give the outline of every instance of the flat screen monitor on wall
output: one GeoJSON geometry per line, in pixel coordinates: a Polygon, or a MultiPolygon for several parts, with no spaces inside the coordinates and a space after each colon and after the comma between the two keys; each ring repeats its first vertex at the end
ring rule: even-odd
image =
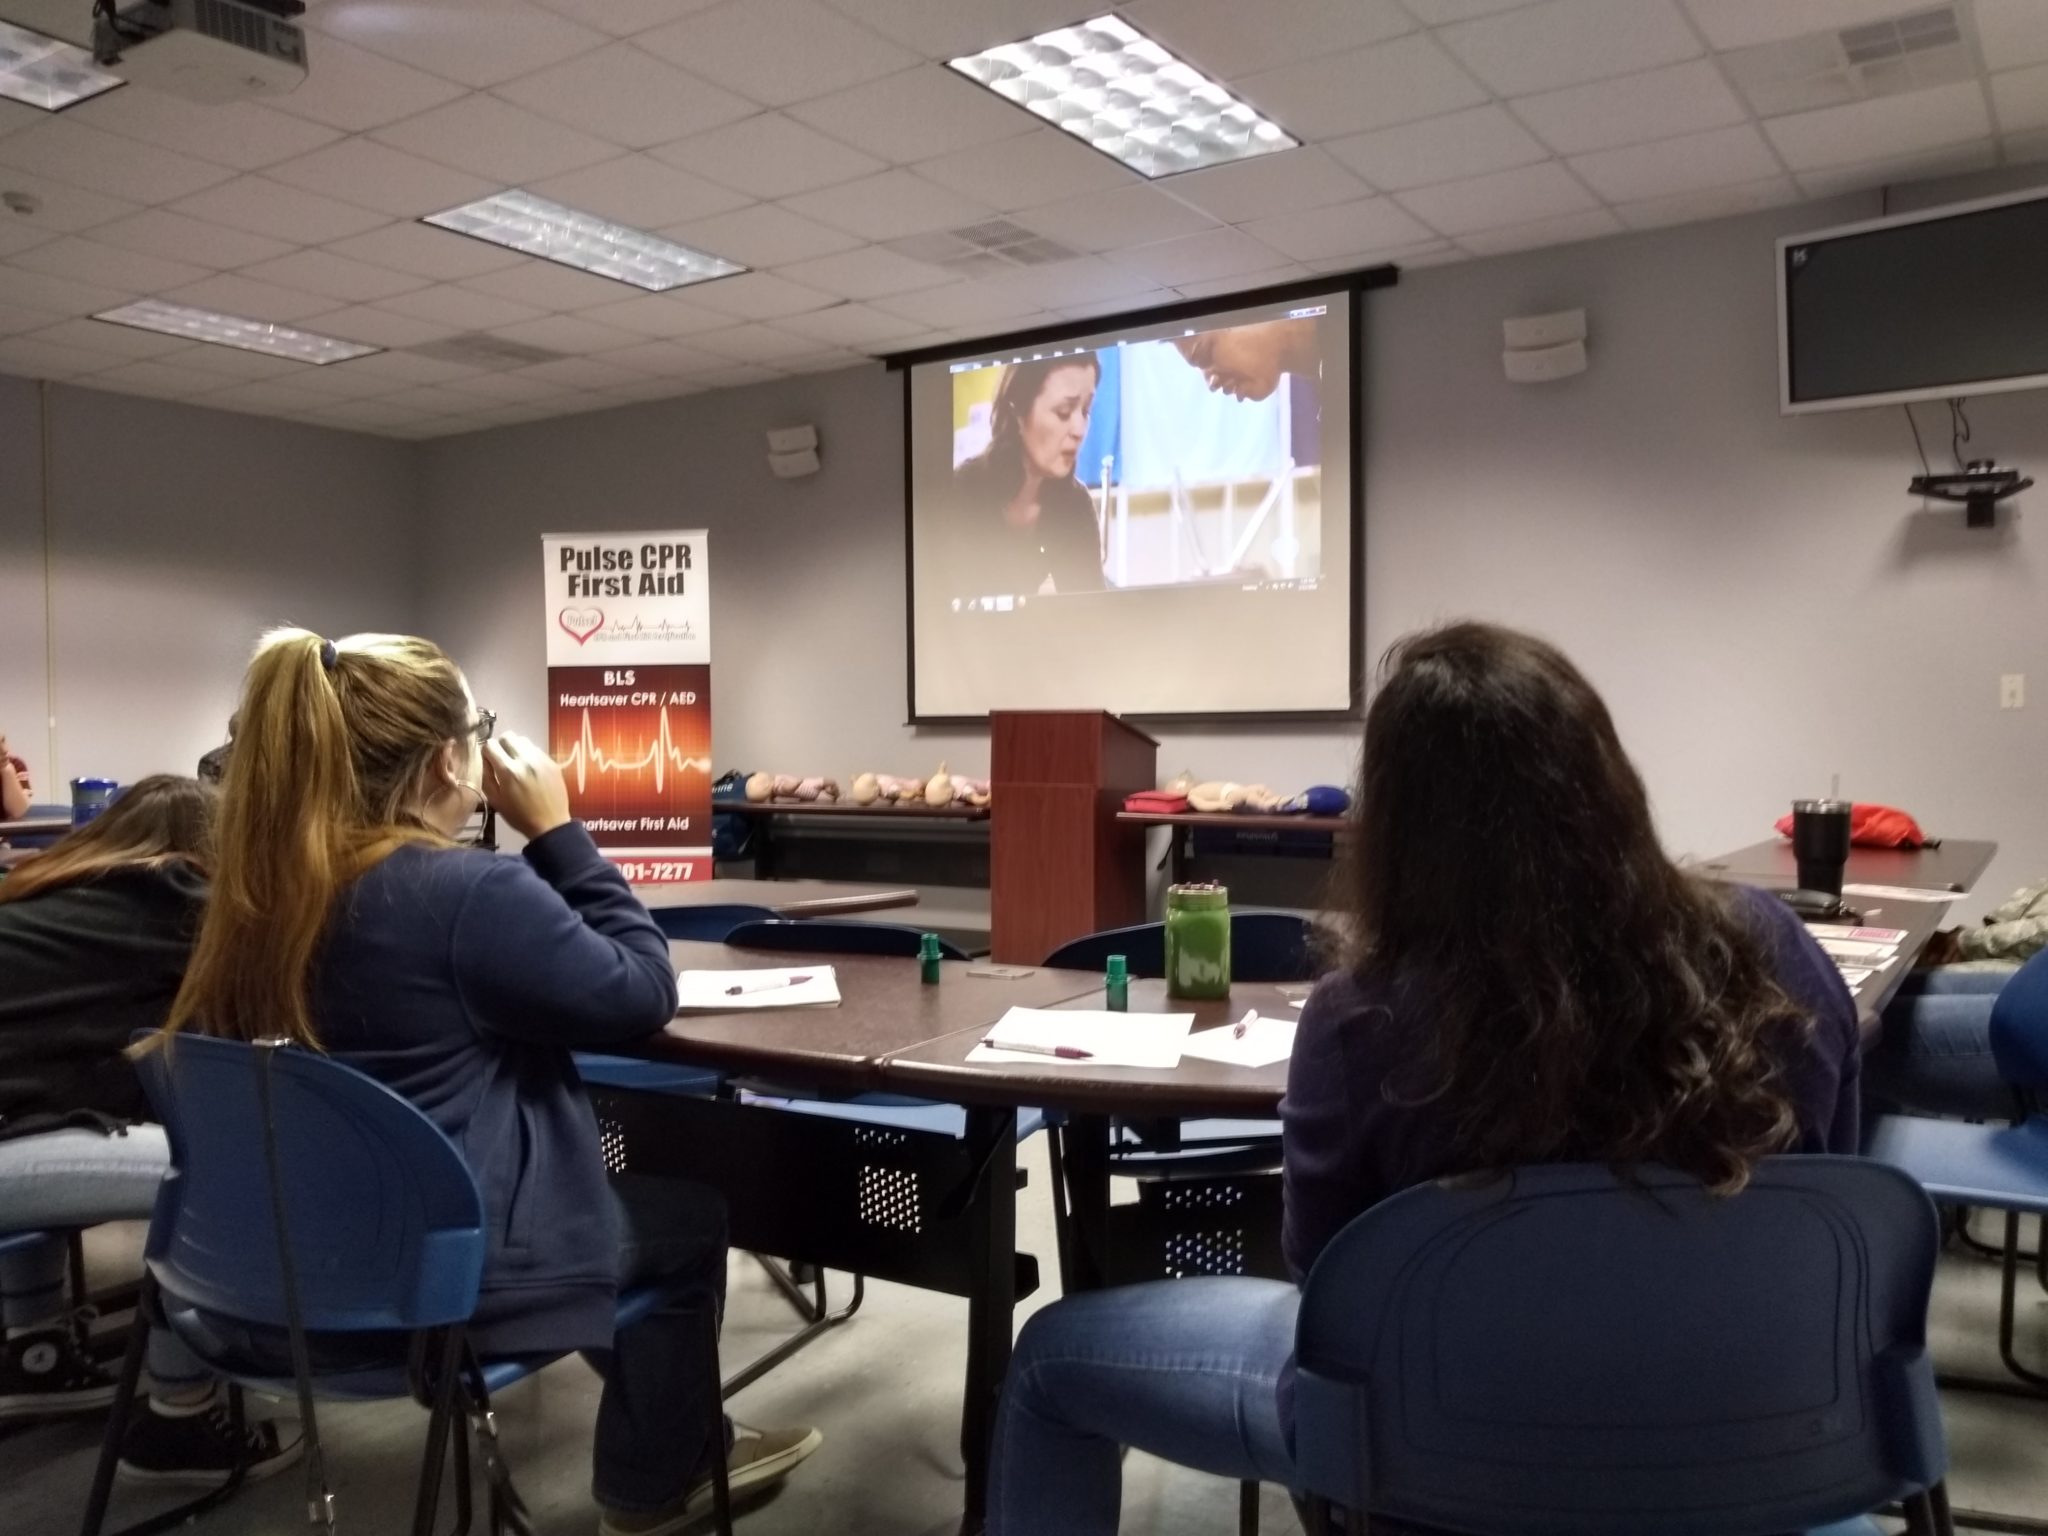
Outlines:
{"type": "Polygon", "coordinates": [[[2048,193],[2034,191],[1791,237],[1777,243],[1781,354],[1781,408],[1788,413],[1903,403],[2048,386],[2048,193]]]}
{"type": "Polygon", "coordinates": [[[1358,660],[1354,293],[1343,284],[1313,293],[1290,292],[1192,315],[1182,310],[945,356],[906,359],[911,716],[921,721],[982,717],[995,710],[1099,708],[1143,718],[1340,714],[1355,709],[1358,660]]]}

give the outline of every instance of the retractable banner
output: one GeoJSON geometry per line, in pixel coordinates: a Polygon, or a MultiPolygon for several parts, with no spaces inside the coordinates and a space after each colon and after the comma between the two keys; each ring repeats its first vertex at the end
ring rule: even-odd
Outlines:
{"type": "Polygon", "coordinates": [[[712,877],[710,671],[707,534],[700,529],[676,532],[544,536],[550,747],[566,776],[572,809],[608,857],[636,884],[676,883],[712,877]]]}

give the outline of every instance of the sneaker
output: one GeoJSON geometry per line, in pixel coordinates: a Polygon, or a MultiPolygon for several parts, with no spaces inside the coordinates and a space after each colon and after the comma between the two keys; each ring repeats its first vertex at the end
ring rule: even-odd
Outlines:
{"type": "Polygon", "coordinates": [[[117,1377],[93,1360],[77,1328],[61,1323],[8,1338],[0,1355],[0,1422],[100,1410],[112,1404],[117,1392],[117,1377]]]}
{"type": "Polygon", "coordinates": [[[206,1402],[182,1408],[153,1401],[133,1417],[124,1433],[118,1471],[124,1481],[162,1485],[216,1487],[240,1465],[246,1481],[261,1481],[298,1461],[303,1444],[296,1434],[286,1442],[273,1421],[245,1419],[238,1439],[227,1402],[218,1392],[206,1402]]]}
{"type": "MultiPolygon", "coordinates": [[[[729,1490],[733,1498],[780,1481],[822,1444],[822,1433],[813,1427],[763,1431],[735,1424],[733,1443],[728,1459],[729,1490]]],[[[708,1473],[693,1483],[685,1494],[660,1510],[640,1512],[603,1509],[599,1536],[674,1536],[711,1509],[714,1501],[713,1480],[708,1473]]]]}

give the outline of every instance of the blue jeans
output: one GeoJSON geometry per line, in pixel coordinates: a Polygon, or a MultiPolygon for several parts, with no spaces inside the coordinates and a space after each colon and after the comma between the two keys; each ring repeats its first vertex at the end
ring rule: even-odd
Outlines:
{"type": "Polygon", "coordinates": [[[1067,1297],[1032,1317],[1018,1340],[995,1432],[988,1536],[1116,1536],[1121,1500],[1121,1446],[1131,1446],[1179,1464],[1233,1480],[1291,1484],[1294,1473],[1290,1430],[1282,1421],[1276,1388],[1293,1351],[1300,1292],[1289,1283],[1212,1277],[1139,1285],[1067,1297]]]}
{"type": "Polygon", "coordinates": [[[1912,974],[1886,1010],[1880,1038],[1864,1061],[1863,1080],[1866,1099],[1875,1106],[1895,1111],[1983,1120],[2009,1120],[2015,1111],[2012,1091],[2000,1076],[1990,1048],[1989,1024],[1995,998],[2014,971],[2009,968],[1982,971],[1939,968],[1912,974]]]}
{"type": "MultiPolygon", "coordinates": [[[[0,1141],[0,1232],[48,1228],[69,1229],[125,1220],[149,1220],[158,1188],[170,1162],[164,1131],[155,1125],[142,1125],[112,1136],[88,1129],[68,1129],[0,1141]]],[[[10,1331],[50,1326],[64,1317],[68,1258],[64,1242],[55,1239],[23,1254],[0,1258],[0,1319],[10,1331]]],[[[166,1329],[151,1333],[148,1354],[150,1375],[158,1391],[186,1391],[210,1379],[208,1370],[166,1329]]]]}

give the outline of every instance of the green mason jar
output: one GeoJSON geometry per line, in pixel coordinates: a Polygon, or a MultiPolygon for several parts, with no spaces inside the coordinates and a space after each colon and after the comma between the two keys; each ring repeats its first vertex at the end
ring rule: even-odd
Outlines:
{"type": "Polygon", "coordinates": [[[1211,883],[1170,886],[1165,924],[1165,967],[1169,996],[1190,999],[1220,999],[1229,996],[1231,985],[1230,924],[1227,888],[1211,883]]]}

